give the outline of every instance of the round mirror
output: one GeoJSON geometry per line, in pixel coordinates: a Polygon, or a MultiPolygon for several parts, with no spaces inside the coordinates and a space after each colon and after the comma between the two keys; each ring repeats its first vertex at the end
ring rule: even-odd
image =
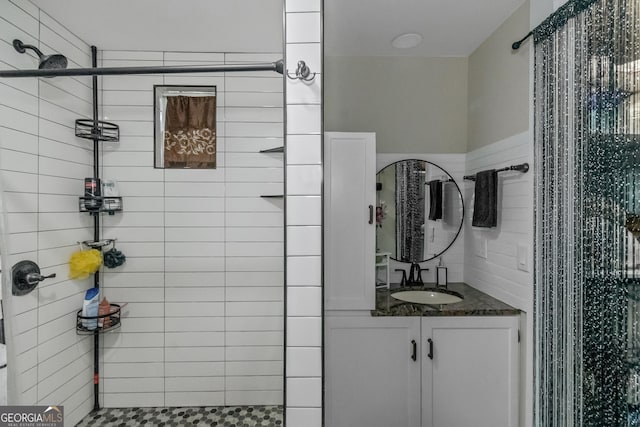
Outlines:
{"type": "Polygon", "coordinates": [[[377,173],[376,238],[376,248],[378,253],[389,253],[391,258],[401,262],[414,263],[427,261],[439,256],[451,246],[459,234],[464,216],[464,207],[461,191],[451,175],[439,166],[427,161],[412,159],[395,162],[385,167],[377,173]]]}

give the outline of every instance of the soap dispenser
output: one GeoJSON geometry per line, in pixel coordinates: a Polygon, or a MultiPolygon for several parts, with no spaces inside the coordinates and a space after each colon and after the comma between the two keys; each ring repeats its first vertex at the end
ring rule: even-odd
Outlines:
{"type": "Polygon", "coordinates": [[[442,262],[442,258],[440,256],[439,260],[439,264],[436,268],[436,283],[438,287],[444,287],[446,288],[448,283],[447,272],[447,267],[444,266],[442,262]]]}

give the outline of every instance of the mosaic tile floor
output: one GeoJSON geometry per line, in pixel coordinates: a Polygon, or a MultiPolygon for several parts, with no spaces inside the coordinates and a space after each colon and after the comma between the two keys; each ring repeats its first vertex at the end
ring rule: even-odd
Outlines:
{"type": "Polygon", "coordinates": [[[198,407],[140,408],[107,408],[91,413],[80,422],[76,427],[101,426],[134,427],[144,426],[153,427],[165,427],[174,426],[179,427],[202,426],[235,427],[278,427],[283,425],[283,408],[279,406],[242,406],[238,407],[198,407]]]}

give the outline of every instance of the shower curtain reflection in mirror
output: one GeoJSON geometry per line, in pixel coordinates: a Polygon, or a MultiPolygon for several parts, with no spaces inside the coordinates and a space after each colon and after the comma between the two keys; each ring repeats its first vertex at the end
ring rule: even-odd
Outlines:
{"type": "Polygon", "coordinates": [[[425,213],[424,205],[425,201],[425,171],[424,162],[417,160],[410,160],[396,164],[396,215],[398,237],[397,242],[397,253],[402,261],[409,262],[418,262],[424,260],[424,235],[425,213]]]}

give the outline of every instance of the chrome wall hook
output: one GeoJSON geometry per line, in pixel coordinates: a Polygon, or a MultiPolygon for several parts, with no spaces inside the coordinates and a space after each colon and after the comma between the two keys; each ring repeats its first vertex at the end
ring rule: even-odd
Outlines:
{"type": "Polygon", "coordinates": [[[316,73],[311,74],[310,68],[306,65],[305,61],[301,60],[297,63],[297,68],[295,72],[295,75],[291,75],[287,69],[287,77],[291,79],[296,79],[309,82],[314,80],[316,73]]]}

